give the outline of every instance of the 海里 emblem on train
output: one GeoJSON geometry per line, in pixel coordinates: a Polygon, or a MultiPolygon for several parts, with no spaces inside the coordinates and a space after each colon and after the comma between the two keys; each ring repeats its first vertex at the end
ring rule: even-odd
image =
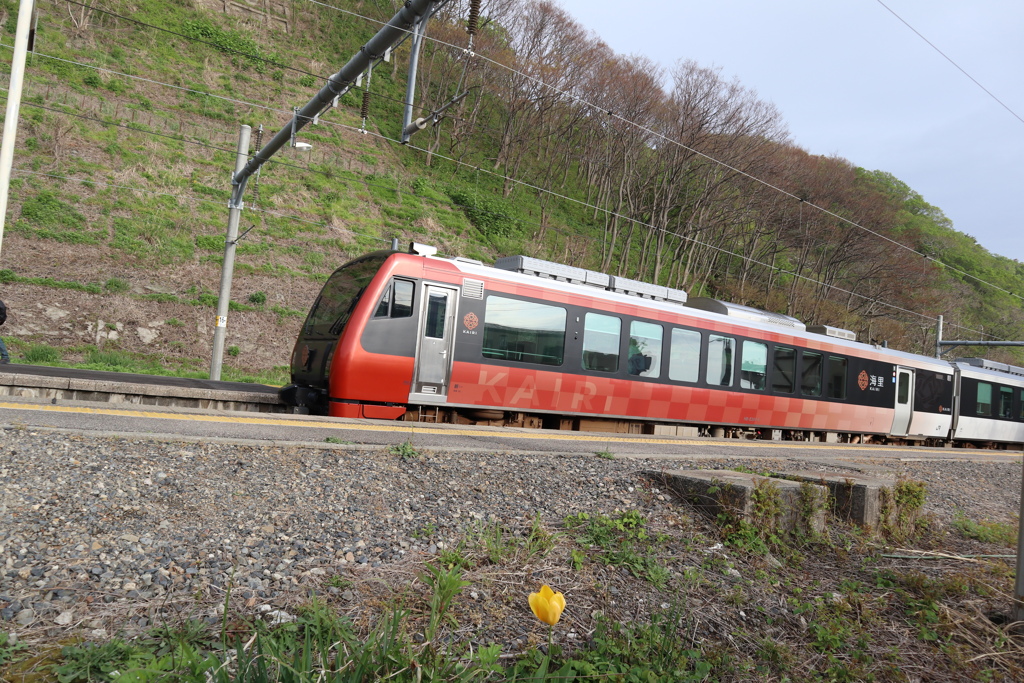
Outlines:
{"type": "Polygon", "coordinates": [[[464,325],[467,329],[472,330],[476,328],[479,323],[479,319],[474,313],[470,312],[464,316],[464,325]]]}
{"type": "Polygon", "coordinates": [[[870,383],[869,374],[863,369],[858,376],[858,386],[862,391],[866,390],[870,383]]]}

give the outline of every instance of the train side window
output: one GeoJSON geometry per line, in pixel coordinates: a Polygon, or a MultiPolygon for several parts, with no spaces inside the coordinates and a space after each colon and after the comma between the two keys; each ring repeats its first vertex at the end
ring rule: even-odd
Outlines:
{"type": "Polygon", "coordinates": [[[898,378],[897,395],[897,403],[901,405],[907,405],[910,401],[910,373],[900,373],[898,378]]]}
{"type": "Polygon", "coordinates": [[[830,356],[828,366],[828,397],[836,399],[846,399],[847,358],[830,356]]]}
{"type": "Polygon", "coordinates": [[[1012,419],[1013,415],[1012,411],[1013,399],[1013,389],[1009,387],[999,387],[999,401],[998,416],[1007,419],[1012,419]]]}
{"type": "Polygon", "coordinates": [[[582,364],[582,369],[606,372],[617,372],[619,365],[619,354],[622,322],[616,317],[593,313],[587,313],[585,317],[582,364]]]}
{"type": "Polygon", "coordinates": [[[806,396],[820,396],[822,387],[822,372],[823,358],[822,354],[810,352],[804,352],[802,359],[801,386],[801,393],[806,396]]]}
{"type": "Polygon", "coordinates": [[[484,357],[501,360],[559,366],[563,364],[567,313],[564,308],[495,296],[488,296],[484,316],[483,347],[482,352],[484,357]]]}
{"type": "Polygon", "coordinates": [[[380,302],[374,315],[375,318],[386,317],[390,316],[390,306],[392,294],[394,289],[393,284],[386,289],[381,298],[380,302]]]}
{"type": "Polygon", "coordinates": [[[406,280],[395,280],[385,291],[375,312],[374,317],[378,318],[385,317],[396,318],[411,317],[413,312],[414,283],[406,280]]]}
{"type": "Polygon", "coordinates": [[[669,378],[674,381],[691,382],[697,382],[699,378],[699,373],[701,338],[701,334],[695,331],[673,328],[670,341],[669,372],[669,378]]]}
{"type": "Polygon", "coordinates": [[[394,318],[411,317],[413,314],[413,302],[415,285],[412,281],[396,280],[394,284],[394,302],[392,306],[391,317],[394,318]]]}
{"type": "Polygon", "coordinates": [[[767,363],[767,345],[762,343],[750,341],[744,341],[742,345],[742,356],[740,378],[740,386],[747,389],[762,390],[766,387],[767,363]]]}
{"type": "Polygon", "coordinates": [[[660,325],[638,321],[633,321],[630,326],[629,348],[627,362],[627,370],[630,375],[655,378],[659,377],[662,351],[663,327],[660,325]]]}
{"type": "Polygon", "coordinates": [[[793,394],[795,386],[796,356],[794,349],[782,347],[776,347],[774,353],[773,360],[772,387],[773,391],[780,393],[793,394]]]}
{"type": "Polygon", "coordinates": [[[1018,389],[1017,391],[1019,400],[1018,405],[1019,405],[1018,416],[1018,420],[1024,421],[1024,391],[1018,389]]]}
{"type": "Polygon", "coordinates": [[[979,382],[977,389],[976,415],[990,417],[992,414],[992,384],[979,382]]]}
{"type": "Polygon", "coordinates": [[[424,336],[430,338],[443,339],[444,336],[448,297],[447,293],[432,293],[428,296],[424,332],[424,336]]]}
{"type": "Polygon", "coordinates": [[[714,386],[733,386],[733,361],[735,350],[735,339],[714,334],[709,335],[706,379],[708,384],[714,386]]]}

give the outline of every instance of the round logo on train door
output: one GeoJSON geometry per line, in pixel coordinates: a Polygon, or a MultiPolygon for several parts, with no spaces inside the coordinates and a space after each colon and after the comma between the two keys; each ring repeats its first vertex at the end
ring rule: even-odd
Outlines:
{"type": "Polygon", "coordinates": [[[866,390],[870,383],[869,376],[866,371],[862,370],[858,376],[858,386],[862,391],[866,390]]]}
{"type": "Polygon", "coordinates": [[[479,319],[474,313],[470,312],[464,316],[464,325],[467,329],[472,330],[476,328],[479,323],[479,319]]]}

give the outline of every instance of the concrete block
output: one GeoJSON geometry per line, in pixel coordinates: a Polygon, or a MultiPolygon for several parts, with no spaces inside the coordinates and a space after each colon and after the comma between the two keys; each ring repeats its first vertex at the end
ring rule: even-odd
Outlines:
{"type": "Polygon", "coordinates": [[[880,519],[880,496],[879,492],[882,487],[892,487],[895,483],[889,480],[874,478],[856,474],[845,474],[798,471],[796,472],[779,472],[777,476],[820,485],[827,487],[830,493],[833,514],[840,519],[852,522],[862,526],[878,527],[880,519]]]}
{"type": "Polygon", "coordinates": [[[755,507],[754,492],[761,482],[768,482],[778,490],[781,510],[776,520],[777,527],[786,532],[819,533],[824,530],[824,507],[819,504],[809,516],[805,512],[805,496],[809,493],[823,501],[827,494],[827,489],[815,483],[763,477],[758,475],[728,470],[671,470],[660,472],[646,472],[647,476],[660,482],[686,502],[714,517],[723,512],[747,521],[754,523],[757,516],[755,507]]]}

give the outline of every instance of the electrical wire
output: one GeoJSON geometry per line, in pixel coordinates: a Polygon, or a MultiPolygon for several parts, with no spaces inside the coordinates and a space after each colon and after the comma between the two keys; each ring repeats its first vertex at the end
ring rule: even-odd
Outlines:
{"type": "MultiPolygon", "coordinates": [[[[563,200],[579,204],[582,206],[604,212],[606,215],[622,218],[636,224],[695,244],[782,273],[787,274],[850,296],[857,297],[866,301],[877,303],[899,311],[933,321],[938,320],[936,318],[866,296],[834,285],[830,285],[796,273],[778,268],[743,255],[701,241],[657,226],[639,221],[624,215],[615,213],[608,210],[540,187],[514,178],[491,172],[471,164],[433,152],[435,156],[464,167],[473,168],[478,171],[483,170],[494,177],[507,179],[514,183],[528,187],[538,192],[546,193],[563,200]]],[[[242,105],[288,114],[287,110],[275,108],[232,98],[225,97],[202,91],[166,83],[116,71],[102,67],[95,66],[40,53],[34,53],[40,56],[55,60],[120,76],[191,93],[198,94],[242,105]]],[[[793,194],[760,180],[753,176],[730,166],[696,150],[679,143],[679,146],[700,156],[753,180],[793,198],[800,199],[793,194]]],[[[572,99],[577,102],[601,111],[605,111],[579,98],[552,87],[528,75],[505,66],[498,62],[485,57],[481,58],[485,60],[531,80],[540,85],[572,99]]],[[[822,209],[809,202],[805,202],[810,206],[817,208],[843,221],[861,228],[879,237],[913,252],[940,265],[946,266],[939,261],[898,243],[893,240],[861,226],[832,212],[822,209]]],[[[615,115],[612,111],[607,113],[630,125],[658,136],[667,141],[673,142],[664,136],[653,132],[623,117],[615,115]]],[[[1018,296],[1014,294],[963,271],[949,267],[953,270],[1010,295],[1018,296]]],[[[368,132],[343,124],[325,121],[330,125],[356,132],[368,132]]],[[[376,133],[370,133],[389,142],[401,144],[401,142],[376,133]]],[[[456,49],[462,49],[457,46],[437,39],[431,39],[438,43],[456,49]]],[[[405,146],[427,153],[430,151],[410,144],[405,146]]],[[[293,168],[304,168],[285,162],[275,162],[293,168]]],[[[129,128],[138,132],[151,133],[146,131],[135,128],[129,128]]],[[[970,331],[975,331],[951,323],[951,325],[970,331]]],[[[0,46],[11,48],[12,46],[0,43],[0,46]]],[[[221,148],[214,148],[229,152],[234,151],[221,148]]],[[[304,221],[322,226],[325,224],[304,221]]],[[[279,215],[272,212],[265,212],[271,215],[279,215]]],[[[308,0],[317,4],[323,4],[312,0],[308,0]]],[[[296,220],[304,220],[297,217],[292,217],[296,220]]],[[[118,16],[130,21],[136,21],[118,16]]],[[[461,206],[454,202],[454,206],[461,206]]],[[[328,5],[322,6],[334,8],[328,5]]],[[[147,26],[142,22],[136,22],[147,26]]],[[[158,136],[162,134],[152,133],[158,136]]],[[[199,198],[198,201],[206,201],[199,198]]],[[[121,125],[119,124],[107,124],[111,125],[121,125]]],[[[310,170],[307,166],[305,170],[310,170]]],[[[103,123],[109,123],[98,120],[103,123]]]]}
{"type": "MultiPolygon", "coordinates": [[[[13,173],[42,177],[72,182],[100,187],[126,190],[181,200],[212,204],[222,209],[224,203],[191,195],[181,195],[114,183],[49,173],[45,173],[23,169],[13,169],[13,173]]],[[[283,219],[291,220],[325,228],[332,229],[330,225],[323,222],[313,221],[300,217],[267,210],[253,208],[252,210],[283,219]]],[[[385,242],[391,241],[369,233],[356,231],[349,231],[355,234],[385,242]]]]}
{"type": "MultiPolygon", "coordinates": [[[[805,204],[842,222],[864,231],[901,249],[906,250],[944,268],[1023,301],[1024,297],[939,260],[843,216],[707,154],[587,101],[580,97],[554,87],[537,78],[483,55],[475,54],[478,58],[526,79],[561,96],[598,111],[606,112],[610,116],[626,124],[703,158],[743,177],[805,204]]],[[[216,95],[207,92],[166,84],[100,67],[96,67],[47,55],[42,56],[129,78],[133,78],[227,101],[276,111],[272,108],[216,95]]],[[[380,24],[387,23],[315,0],[306,0],[311,3],[362,19],[380,24]]],[[[160,30],[221,49],[220,46],[197,39],[191,39],[187,36],[120,15],[106,12],[121,19],[160,30]]],[[[453,49],[464,51],[463,47],[425,35],[426,39],[453,49]]],[[[410,31],[402,29],[406,34],[402,40],[411,35],[410,31]]],[[[295,68],[305,74],[317,76],[295,68]]],[[[600,211],[605,211],[599,207],[593,207],[600,211]]],[[[2,47],[12,47],[1,43],[2,47]]]]}
{"type": "MultiPolygon", "coordinates": [[[[874,298],[819,281],[804,275],[785,270],[729,250],[709,244],[695,238],[680,234],[658,226],[631,218],[568,196],[557,193],[509,176],[508,180],[514,183],[539,192],[543,192],[565,201],[578,204],[586,208],[602,211],[608,216],[621,218],[632,222],[638,225],[654,230],[726,255],[735,257],[753,264],[761,266],[780,273],[790,275],[797,278],[829,289],[850,296],[856,297],[865,301],[885,306],[889,308],[935,322],[937,318],[920,313],[874,298]]],[[[483,172],[496,178],[506,179],[506,176],[484,169],[477,165],[467,163],[433,151],[433,155],[457,165],[483,172]]],[[[371,135],[395,144],[402,145],[401,141],[383,135],[344,124],[332,122],[325,122],[331,125],[355,133],[371,135]]],[[[122,74],[118,72],[113,72],[128,78],[135,78],[158,85],[162,85],[191,92],[201,92],[127,74],[122,74]]],[[[253,210],[284,218],[288,218],[324,227],[330,227],[323,223],[319,223],[296,217],[279,214],[254,208],[253,210]]],[[[274,111],[272,107],[266,107],[245,101],[235,100],[228,98],[219,98],[250,106],[255,106],[274,111]]],[[[181,195],[173,195],[165,193],[160,193],[134,188],[125,187],[124,189],[130,189],[184,199],[188,198],[181,195]]],[[[70,63],[80,66],[107,72],[112,72],[103,68],[77,62],[70,61],[70,63]]],[[[114,124],[90,117],[70,114],[82,118],[89,118],[102,124],[120,126],[120,124],[114,124]]],[[[429,150],[407,143],[405,146],[427,154],[429,150]]],[[[293,168],[311,170],[308,168],[282,162],[275,163],[293,168]]],[[[97,181],[91,181],[69,178],[80,182],[98,184],[97,181]]],[[[128,129],[138,132],[148,133],[150,132],[133,127],[128,129]]],[[[978,332],[952,323],[949,325],[970,331],[978,332]]],[[[234,150],[213,147],[221,151],[232,153],[234,150]]],[[[199,198],[193,198],[197,201],[209,202],[210,200],[199,198]]],[[[465,208],[474,208],[454,203],[453,205],[465,208]]],[[[68,62],[69,60],[51,57],[60,61],[68,62]]],[[[369,236],[386,241],[379,237],[360,233],[369,236]]],[[[276,110],[286,114],[286,110],[276,110]]],[[[113,187],[121,187],[111,184],[107,184],[113,187]]],[[[163,137],[174,137],[157,134],[163,137]]],[[[1,43],[0,46],[10,47],[1,43]]],[[[209,95],[213,97],[220,97],[213,95],[209,95]]],[[[23,172],[32,173],[27,171],[18,171],[23,172]]],[[[60,178],[61,176],[51,176],[60,178]]]]}
{"type": "Polygon", "coordinates": [[[876,0],[880,5],[926,43],[934,50],[989,96],[993,100],[1001,106],[1015,118],[1022,123],[1024,123],[1024,119],[983,85],[969,73],[892,9],[881,0],[876,0]]]}
{"type": "MultiPolygon", "coordinates": [[[[606,109],[589,102],[578,96],[550,85],[539,79],[484,55],[475,52],[475,57],[529,80],[535,84],[572,101],[602,112],[620,121],[641,131],[654,136],[667,143],[685,150],[761,185],[807,205],[846,224],[866,232],[901,249],[908,251],[944,268],[1023,301],[1024,297],[939,260],[828,209],[802,198],[797,195],[712,156],[606,109]]],[[[462,47],[430,36],[424,36],[427,40],[457,50],[465,50],[462,47]]],[[[344,11],[316,0],[306,0],[312,3],[344,11]]]]}

